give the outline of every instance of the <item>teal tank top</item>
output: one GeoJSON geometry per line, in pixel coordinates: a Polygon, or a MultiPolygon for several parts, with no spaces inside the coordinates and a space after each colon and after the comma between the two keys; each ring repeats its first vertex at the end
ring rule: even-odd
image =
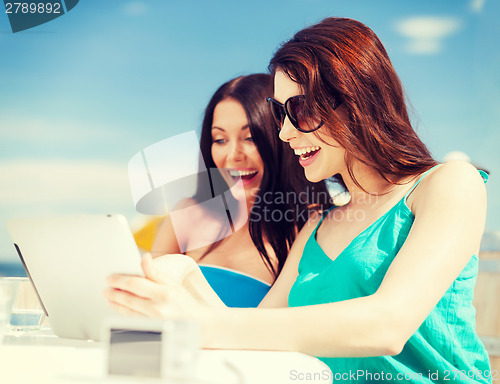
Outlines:
{"type": "MultiPolygon", "coordinates": [[[[475,310],[472,304],[474,288],[478,270],[478,257],[473,254],[469,262],[419,328],[406,343],[401,353],[395,356],[386,356],[351,358],[319,358],[331,368],[334,381],[360,383],[400,382],[423,383],[441,382],[446,383],[491,383],[489,357],[475,330],[475,310]]],[[[305,245],[298,269],[299,274],[289,294],[288,302],[290,307],[305,306],[347,300],[374,294],[379,287],[390,265],[405,241],[414,221],[414,216],[406,203],[407,197],[425,176],[426,172],[398,203],[355,238],[334,260],[330,259],[316,241],[316,232],[328,212],[325,213],[305,245]]],[[[480,170],[485,183],[488,175],[480,170]]]]}

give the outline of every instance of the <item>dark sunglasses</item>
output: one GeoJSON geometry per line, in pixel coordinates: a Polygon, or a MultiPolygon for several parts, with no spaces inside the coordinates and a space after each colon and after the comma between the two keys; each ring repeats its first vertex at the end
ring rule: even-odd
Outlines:
{"type": "Polygon", "coordinates": [[[278,131],[280,131],[284,123],[285,117],[287,116],[294,127],[301,132],[308,133],[316,130],[323,126],[324,122],[313,115],[308,107],[307,109],[305,95],[298,95],[288,98],[283,105],[274,99],[269,97],[266,99],[271,108],[272,112],[277,124],[278,131]]]}

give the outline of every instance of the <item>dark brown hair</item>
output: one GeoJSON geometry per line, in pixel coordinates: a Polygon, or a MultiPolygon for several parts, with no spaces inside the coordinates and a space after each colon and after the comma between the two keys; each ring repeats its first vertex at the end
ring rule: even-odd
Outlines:
{"type": "MultiPolygon", "coordinates": [[[[322,209],[330,206],[329,196],[324,183],[311,183],[306,180],[303,171],[289,146],[279,139],[275,121],[265,99],[273,94],[273,77],[268,74],[254,74],[239,77],[225,83],[216,91],[206,108],[202,128],[200,142],[201,152],[207,169],[216,167],[211,154],[213,113],[217,104],[226,99],[230,98],[239,102],[245,110],[251,135],[264,164],[263,178],[249,217],[249,229],[251,237],[265,264],[276,277],[281,271],[290,248],[296,236],[296,232],[304,225],[308,218],[310,203],[320,203],[322,209]],[[266,240],[270,243],[278,261],[278,267],[274,267],[264,245],[266,240]],[[265,211],[274,213],[271,220],[265,220],[265,211]],[[301,194],[301,199],[290,198],[301,194]]],[[[214,249],[220,242],[212,245],[205,254],[214,249]]],[[[214,190],[215,194],[222,192],[214,190]]]]}
{"type": "Polygon", "coordinates": [[[393,183],[405,177],[419,174],[432,167],[436,162],[425,145],[419,138],[413,129],[408,115],[403,88],[384,47],[373,31],[359,21],[343,18],[327,18],[317,24],[302,30],[277,50],[270,63],[270,72],[282,71],[301,87],[306,96],[306,102],[310,111],[321,118],[330,129],[330,134],[346,151],[346,162],[349,172],[355,183],[359,185],[352,173],[352,163],[354,159],[374,168],[384,179],[393,183]],[[350,120],[345,124],[340,121],[334,106],[341,103],[350,120]]]}

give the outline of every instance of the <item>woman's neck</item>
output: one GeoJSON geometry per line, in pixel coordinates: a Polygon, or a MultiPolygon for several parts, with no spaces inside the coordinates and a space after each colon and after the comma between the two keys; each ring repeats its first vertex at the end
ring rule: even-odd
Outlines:
{"type": "MultiPolygon", "coordinates": [[[[346,168],[344,172],[340,173],[348,190],[351,195],[350,206],[357,206],[369,204],[372,202],[374,197],[383,199],[386,195],[388,199],[390,194],[400,186],[398,184],[394,184],[386,180],[374,169],[359,162],[355,162],[352,168],[352,172],[358,184],[353,179],[346,168]]],[[[402,180],[398,180],[400,183],[402,180]]]]}

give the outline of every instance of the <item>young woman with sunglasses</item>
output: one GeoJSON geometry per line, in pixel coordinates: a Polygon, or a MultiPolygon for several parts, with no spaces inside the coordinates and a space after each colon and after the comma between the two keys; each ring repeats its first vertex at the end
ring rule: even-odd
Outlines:
{"type": "Polygon", "coordinates": [[[121,312],[166,317],[182,314],[197,319],[203,326],[204,345],[208,347],[299,351],[319,357],[329,365],[336,380],[347,382],[447,382],[491,382],[487,353],[476,333],[472,300],[478,261],[477,256],[486,216],[486,194],[482,176],[468,163],[454,162],[438,165],[411,126],[400,81],[379,38],[365,25],[350,19],[329,18],[299,32],[276,51],[270,65],[274,78],[274,98],[269,101],[280,125],[279,137],[295,152],[308,180],[316,182],[340,173],[352,197],[349,204],[329,210],[319,217],[312,217],[296,238],[281,274],[258,309],[214,308],[195,298],[188,289],[167,279],[168,272],[146,258],[142,263],[147,279],[114,276],[110,280],[109,299],[121,312]]]}
{"type": "MultiPolygon", "coordinates": [[[[176,221],[175,226],[169,216],[165,218],[150,252],[155,257],[167,254],[185,254],[204,265],[221,267],[243,273],[271,285],[283,267],[289,249],[298,231],[305,223],[308,217],[309,202],[316,203],[321,199],[326,205],[329,196],[323,182],[315,185],[309,183],[299,171],[300,166],[294,161],[293,155],[277,137],[275,120],[265,100],[267,96],[272,95],[273,79],[269,74],[254,74],[236,78],[225,83],[215,92],[206,109],[201,132],[200,147],[204,168],[211,170],[218,169],[220,175],[216,172],[200,173],[197,192],[193,197],[184,199],[181,203],[182,207],[191,207],[185,220],[176,221]],[[231,205],[229,220],[226,209],[214,209],[207,200],[211,197],[225,195],[226,205],[231,205]],[[207,185],[201,181],[211,175],[211,184],[207,185]],[[232,194],[225,193],[232,185],[232,194]],[[240,180],[239,188],[233,185],[240,180]],[[300,193],[300,199],[292,199],[300,193]],[[239,214],[244,219],[238,220],[239,214]],[[187,224],[184,228],[182,222],[187,224]]],[[[232,303],[240,296],[244,302],[238,301],[235,305],[245,305],[243,297],[249,296],[251,301],[256,296],[252,293],[238,292],[238,295],[217,291],[222,297],[227,296],[232,303]]],[[[203,271],[209,280],[208,274],[218,281],[221,270],[204,267],[203,271]]],[[[256,286],[265,294],[261,285],[256,286]]]]}

